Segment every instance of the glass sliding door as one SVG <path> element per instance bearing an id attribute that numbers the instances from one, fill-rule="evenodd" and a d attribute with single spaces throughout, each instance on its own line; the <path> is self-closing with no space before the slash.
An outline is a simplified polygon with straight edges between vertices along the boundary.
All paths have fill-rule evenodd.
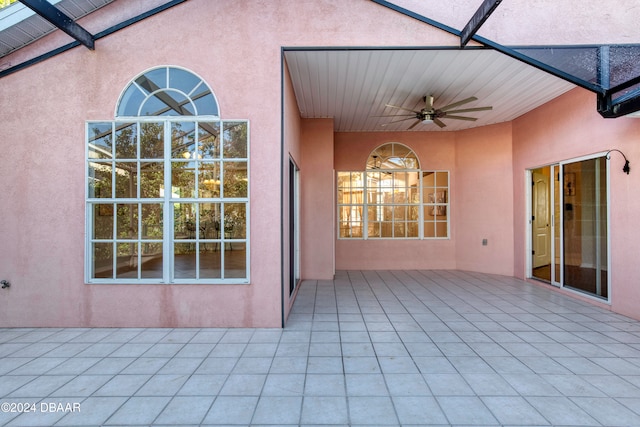
<path id="1" fill-rule="evenodd" d="M 608 224 L 607 161 L 605 157 L 593 157 L 577 161 L 571 161 L 530 170 L 531 186 L 530 209 L 530 241 L 531 246 L 530 277 L 545 281 L 558 286 L 575 290 L 605 299 L 609 297 L 608 280 L 608 240 L 607 236 Z"/>
<path id="2" fill-rule="evenodd" d="M 576 162 L 567 163 L 562 166 L 563 188 L 563 223 L 562 230 L 563 258 L 563 286 L 571 288 L 607 299 L 608 295 L 607 204 L 607 163 L 605 157 L 599 157 Z"/>

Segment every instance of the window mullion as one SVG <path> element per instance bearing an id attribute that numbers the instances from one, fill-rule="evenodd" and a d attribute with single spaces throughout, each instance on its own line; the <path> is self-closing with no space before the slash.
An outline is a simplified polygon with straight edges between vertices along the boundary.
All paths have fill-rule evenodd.
<path id="1" fill-rule="evenodd" d="M 423 173 L 421 168 L 418 172 L 419 207 L 418 208 L 418 227 L 419 239 L 424 240 L 424 211 L 423 188 Z"/>
<path id="2" fill-rule="evenodd" d="M 174 248 L 173 241 L 173 206 L 171 202 L 172 193 L 171 180 L 171 156 L 166 153 L 171 153 L 171 129 L 167 121 L 164 121 L 164 147 L 163 170 L 164 174 L 163 179 L 164 184 L 163 213 L 163 282 L 166 284 L 173 282 L 174 266 L 174 256 L 173 252 Z"/>
<path id="3" fill-rule="evenodd" d="M 136 169 L 136 184 L 135 195 L 131 194 L 138 202 L 134 205 L 137 206 L 139 223 L 138 226 L 134 244 L 136 248 L 137 256 L 137 270 L 136 274 L 139 281 L 142 277 L 142 255 L 143 249 L 141 236 L 142 230 L 142 226 L 140 222 L 142 210 L 142 205 L 139 201 L 141 196 L 141 185 L 142 181 L 141 176 L 141 146 L 142 142 L 141 137 L 141 127 L 138 123 L 136 126 Z M 114 211 L 117 212 L 117 205 Z M 128 208 L 131 209 L 133 205 Z"/>
<path id="4" fill-rule="evenodd" d="M 368 185 L 367 173 L 365 169 L 363 179 L 363 208 L 362 219 L 363 229 L 362 231 L 363 239 L 366 240 L 368 239 Z"/>
<path id="5" fill-rule="evenodd" d="M 196 224 L 195 233 L 195 257 L 196 261 L 195 266 L 195 276 L 196 280 L 200 280 L 200 237 L 201 223 L 202 219 L 200 209 L 201 203 L 199 191 L 199 174 L 201 162 L 199 155 L 201 149 L 200 147 L 199 134 L 198 132 L 199 124 L 197 121 L 194 128 L 195 130 L 194 140 L 195 144 L 194 149 L 194 186 L 193 202 L 195 206 L 196 219 L 195 226 Z"/>
<path id="6" fill-rule="evenodd" d="M 117 260 L 118 256 L 117 231 L 117 216 L 116 192 L 117 185 L 116 182 L 116 132 L 115 123 L 113 123 L 112 132 L 113 138 L 111 161 L 111 189 L 110 202 L 114 208 L 112 223 L 112 242 L 111 240 L 113 261 L 112 268 L 112 279 L 117 279 Z"/>

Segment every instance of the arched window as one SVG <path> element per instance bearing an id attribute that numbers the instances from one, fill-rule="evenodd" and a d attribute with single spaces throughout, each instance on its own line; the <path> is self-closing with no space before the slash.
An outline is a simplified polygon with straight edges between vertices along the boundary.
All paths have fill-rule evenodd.
<path id="1" fill-rule="evenodd" d="M 388 143 L 378 147 L 372 151 L 367 161 L 366 168 L 369 169 L 418 169 L 420 168 L 418 159 L 414 152 L 408 147 L 399 143 Z"/>
<path id="2" fill-rule="evenodd" d="M 410 148 L 400 143 L 393 142 L 382 145 L 373 150 L 367 158 L 365 171 L 337 172 L 339 222 L 338 237 L 342 239 L 360 238 L 365 239 L 393 238 L 398 239 L 447 238 L 449 234 L 448 207 L 448 196 L 449 188 L 447 171 L 429 171 L 421 170 L 418 158 Z"/>
<path id="3" fill-rule="evenodd" d="M 123 117 L 166 116 L 219 116 L 218 104 L 209 86 L 199 77 L 189 71 L 173 67 L 160 67 L 145 72 L 134 79 L 124 91 L 117 105 L 116 116 Z"/>
<path id="4" fill-rule="evenodd" d="M 184 69 L 166 66 L 148 70 L 132 80 L 123 92 L 116 107 L 116 121 L 87 122 L 87 246 L 86 281 L 93 283 L 249 283 L 249 240 L 248 235 L 249 213 L 249 129 L 247 120 L 220 120 L 218 104 L 209 86 L 199 77 Z"/>

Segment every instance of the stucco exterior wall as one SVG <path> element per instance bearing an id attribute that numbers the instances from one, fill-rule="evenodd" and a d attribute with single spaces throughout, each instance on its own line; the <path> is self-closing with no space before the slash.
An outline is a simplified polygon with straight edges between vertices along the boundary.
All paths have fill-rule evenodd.
<path id="1" fill-rule="evenodd" d="M 637 261 L 637 255 L 640 251 L 640 230 L 637 226 L 637 213 L 640 208 L 640 189 L 637 175 L 638 171 L 633 169 L 634 159 L 640 158 L 640 147 L 637 142 L 640 126 L 640 120 L 631 118 L 603 119 L 594 109 L 595 95 L 581 89 L 576 89 L 517 119 L 513 123 L 514 227 L 514 273 L 516 277 L 526 278 L 526 232 L 528 225 L 526 210 L 527 204 L 525 186 L 526 170 L 583 156 L 618 149 L 625 153 L 631 164 L 630 176 L 621 171 L 625 161 L 619 153 L 613 152 L 610 156 L 609 217 L 611 272 L 611 304 L 606 306 L 617 312 L 640 319 L 640 288 L 636 279 L 640 274 L 640 265 Z"/>
<path id="2" fill-rule="evenodd" d="M 366 0 L 276 1 L 191 0 L 98 41 L 95 52 L 79 47 L 0 80 L 0 111 L 4 112 L 0 131 L 0 278 L 11 280 L 11 288 L 0 292 L 0 326 L 165 327 L 281 327 L 283 306 L 290 303 L 282 291 L 284 220 L 281 215 L 288 208 L 281 195 L 287 190 L 282 166 L 289 154 L 299 160 L 304 181 L 303 277 L 318 279 L 331 277 L 334 259 L 336 269 L 467 268 L 525 277 L 525 169 L 610 148 L 621 148 L 633 162 L 640 156 L 640 147 L 633 141 L 640 129 L 640 122 L 629 119 L 605 120 L 596 115 L 594 96 L 577 90 L 511 123 L 460 133 L 430 132 L 332 134 L 331 119 L 303 120 L 299 118 L 286 74 L 283 92 L 281 53 L 282 46 L 459 46 L 458 38 Z M 85 285 L 83 271 L 85 255 L 85 120 L 113 120 L 118 98 L 131 79 L 145 70 L 162 65 L 174 65 L 192 70 L 210 85 L 218 99 L 222 119 L 249 119 L 250 127 L 251 284 L 247 285 Z M 451 212 L 451 239 L 435 241 L 335 241 L 333 170 L 362 169 L 370 150 L 388 141 L 402 142 L 416 151 L 424 169 L 449 169 L 454 203 Z M 637 317 L 640 295 L 635 279 L 640 273 L 634 254 L 639 253 L 640 240 L 634 218 L 640 207 L 634 171 L 628 176 L 611 171 L 612 308 Z M 119 0 L 79 22 L 94 33 L 136 13 L 137 2 Z M 58 45 L 66 36 L 57 33 L 2 59 L 12 66 Z M 515 35 L 527 16 L 508 21 L 504 30 L 513 43 L 526 42 Z M 495 201 L 496 182 L 505 198 Z M 566 32 L 558 25 L 555 33 L 560 41 Z M 513 125 L 513 149 L 507 135 Z M 490 239 L 487 247 L 478 246 L 484 237 Z M 612 165 L 622 162 L 613 154 Z M 511 172 L 507 164 L 513 155 Z"/>
<path id="3" fill-rule="evenodd" d="M 333 119 L 303 119 L 301 136 L 302 150 L 302 162 L 300 174 L 301 184 L 301 265 L 302 279 L 328 280 L 333 279 L 335 254 L 334 249 L 334 241 L 330 230 L 334 229 L 333 206 L 335 202 L 333 179 Z"/>
<path id="4" fill-rule="evenodd" d="M 2 79 L 0 86 L 0 109 L 19 113 L 6 116 L 0 129 L 1 166 L 0 171 L 0 237 L 5 244 L 0 245 L 0 276 L 13 284 L 0 295 L 0 326 L 160 326 L 171 327 L 203 326 L 281 326 L 282 318 L 281 184 L 282 143 L 281 115 L 282 111 L 281 46 L 414 45 L 428 43 L 455 45 L 456 38 L 367 1 L 347 2 L 335 0 L 319 2 L 251 2 L 191 0 L 97 41 L 95 52 L 79 47 Z M 85 285 L 83 280 L 85 217 L 84 123 L 88 120 L 113 120 L 117 99 L 131 79 L 145 70 L 161 65 L 174 65 L 186 68 L 202 77 L 212 88 L 218 100 L 222 119 L 248 119 L 250 123 L 251 284 L 245 285 Z M 79 22 L 95 33 L 111 25 L 130 8 L 135 9 L 136 2 L 118 1 Z M 2 59 L 3 63 L 16 64 L 57 45 L 64 36 L 57 33 Z M 385 17 L 385 26 L 378 25 L 382 13 Z"/>
<path id="5" fill-rule="evenodd" d="M 640 20 L 640 6 L 636 0 L 620 0 L 604 2 L 600 0 L 511 0 L 507 2 L 502 2 L 479 29 L 478 35 L 504 45 L 526 45 L 565 44 L 569 45 L 588 44 L 638 43 L 640 32 L 636 23 Z M 447 3 L 447 7 L 442 7 L 442 3 L 422 0 L 391 0 L 395 4 L 462 31 L 482 2 L 478 0 L 456 0 Z"/>
<path id="6" fill-rule="evenodd" d="M 289 240 L 290 236 L 289 213 L 290 205 L 288 195 L 290 190 L 289 183 L 289 162 L 293 161 L 299 168 L 302 160 L 301 151 L 301 122 L 293 90 L 289 73 L 285 65 L 283 63 L 283 75 L 284 79 L 283 88 L 283 112 L 284 120 L 283 139 L 282 178 L 282 193 L 284 196 L 282 202 L 282 233 L 283 251 L 282 258 L 284 283 L 282 287 L 283 309 L 283 315 L 285 320 L 288 316 L 296 294 L 291 295 L 289 291 L 288 274 L 290 270 L 290 255 Z"/>
<path id="7" fill-rule="evenodd" d="M 458 269 L 506 275 L 513 275 L 513 244 L 514 232 L 512 224 L 513 210 L 512 134 L 510 122 L 462 131 L 456 133 L 456 167 L 454 200 L 456 213 L 455 218 L 456 265 Z M 487 244 L 483 245 L 483 239 L 487 239 Z"/>
<path id="8" fill-rule="evenodd" d="M 513 275 L 513 187 L 511 159 L 511 125 L 507 123 L 457 132 L 418 132 L 336 133 L 334 166 L 337 171 L 364 170 L 367 158 L 371 151 L 378 146 L 388 142 L 401 142 L 415 151 L 424 170 L 448 170 L 450 174 L 450 239 L 400 240 L 382 240 L 336 239 L 336 269 L 443 269 L 454 268 L 508 275 Z M 484 238 L 488 240 L 488 246 L 481 245 Z"/>

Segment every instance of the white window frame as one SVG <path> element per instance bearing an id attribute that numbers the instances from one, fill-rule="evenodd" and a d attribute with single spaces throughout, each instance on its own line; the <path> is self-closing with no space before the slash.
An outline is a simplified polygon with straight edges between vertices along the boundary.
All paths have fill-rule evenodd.
<path id="1" fill-rule="evenodd" d="M 405 172 L 418 173 L 419 177 L 419 203 L 415 204 L 408 203 L 400 204 L 369 204 L 367 194 L 367 172 L 376 172 L 375 168 L 362 171 L 340 171 L 336 172 L 336 176 L 341 173 L 359 173 L 363 174 L 363 199 L 362 203 L 340 203 L 338 199 L 338 189 L 336 185 L 336 207 L 337 227 L 336 231 L 338 240 L 450 240 L 451 236 L 450 229 L 451 208 L 450 197 L 450 170 L 444 170 L 402 169 L 389 169 L 388 172 Z M 368 206 L 418 206 L 418 236 L 414 237 L 394 237 L 368 236 Z M 447 173 L 447 198 L 445 203 L 429 203 L 424 200 L 424 192 L 423 175 L 426 173 Z M 424 209 L 430 206 L 443 206 L 447 212 L 446 218 L 447 236 L 425 236 L 424 231 Z M 357 207 L 362 207 L 362 236 L 354 237 L 341 237 L 340 228 L 340 214 L 341 208 L 346 206 Z M 433 186 L 428 188 L 445 188 L 443 187 Z"/>
<path id="2" fill-rule="evenodd" d="M 189 116 L 117 116 L 119 105 L 125 92 L 133 85 L 137 85 L 136 79 L 149 72 L 158 69 L 167 69 L 167 86 L 163 91 L 173 91 L 181 93 L 190 100 L 189 94 L 169 87 L 169 69 L 173 68 L 190 71 L 180 67 L 162 66 L 147 70 L 135 77 L 124 89 L 116 106 L 116 120 L 85 120 L 85 283 L 94 284 L 250 284 L 250 193 L 251 189 L 250 170 L 250 122 L 245 119 L 222 119 L 218 116 L 201 115 Z M 89 167 L 92 162 L 89 149 L 90 125 L 96 123 L 111 124 L 112 134 L 115 135 L 116 124 L 136 124 L 138 134 L 142 123 L 163 123 L 163 159 L 152 159 L 163 165 L 164 189 L 171 189 L 171 165 L 176 159 L 172 158 L 171 124 L 179 122 L 195 123 L 197 130 L 199 122 L 220 123 L 220 149 L 219 157 L 211 160 L 219 163 L 221 180 L 220 186 L 222 194 L 215 198 L 174 198 L 171 191 L 165 191 L 163 197 L 153 198 L 117 198 L 113 192 L 115 188 L 115 171 L 111 170 L 112 188 L 112 198 L 90 198 L 89 189 L 90 180 Z M 174 207 L 176 203 L 185 204 L 194 204 L 198 210 L 201 203 L 219 203 L 222 210 L 225 203 L 244 204 L 246 214 L 245 235 L 243 239 L 227 239 L 223 230 L 218 238 L 221 260 L 221 278 L 199 278 L 199 255 L 196 259 L 196 278 L 175 278 L 174 245 L 183 241 L 175 239 L 174 214 Z M 115 277 L 117 266 L 117 248 L 119 240 L 137 244 L 141 248 L 143 243 L 162 243 L 163 259 L 161 278 L 94 278 L 94 263 L 93 244 L 101 240 L 114 245 L 113 264 L 113 272 Z M 163 215 L 163 239 L 142 239 L 139 231 L 136 239 L 119 239 L 116 233 L 117 213 L 113 215 L 114 227 L 111 239 L 93 239 L 93 232 L 95 211 L 94 206 L 100 204 L 127 204 L 141 206 L 145 204 L 161 204 Z M 237 198 L 224 198 L 224 163 L 238 161 L 247 163 L 247 197 Z M 246 123 L 247 128 L 246 147 L 246 158 L 225 159 L 223 150 L 224 132 L 223 127 L 225 123 Z M 224 278 L 225 244 L 241 243 L 245 245 L 245 276 L 240 278 Z M 140 158 L 140 143 L 137 137 L 137 154 L 135 159 L 122 159 L 135 164 L 149 159 Z M 142 254 L 140 249 L 137 254 L 137 265 L 139 274 Z M 199 243 L 200 239 L 199 233 L 195 233 L 195 238 L 184 241 Z M 142 229 L 142 214 L 138 214 L 138 230 Z M 207 84 L 200 77 L 201 81 L 191 92 Z M 111 161 L 114 166 L 119 160 L 113 158 L 115 147 L 115 141 Z M 197 192 L 199 175 L 195 173 L 195 187 Z M 140 109 L 146 100 L 158 91 L 148 95 L 140 104 Z M 140 176 L 138 175 L 136 188 L 140 188 Z M 221 218 L 220 228 L 224 230 L 224 219 Z M 214 100 L 218 109 L 214 93 L 209 89 Z"/>

